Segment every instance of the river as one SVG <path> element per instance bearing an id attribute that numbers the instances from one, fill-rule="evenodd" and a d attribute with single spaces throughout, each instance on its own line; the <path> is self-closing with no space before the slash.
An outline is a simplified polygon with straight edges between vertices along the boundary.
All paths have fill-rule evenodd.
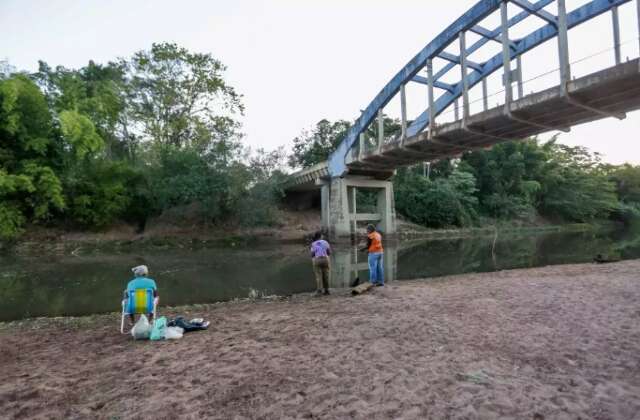
<path id="1" fill-rule="evenodd" d="M 76 255 L 0 256 L 0 321 L 4 321 L 41 316 L 81 315 L 119 311 L 122 291 L 130 277 L 130 267 L 141 264 L 148 265 L 159 286 L 162 305 L 179 305 L 222 301 L 253 296 L 286 295 L 313 291 L 315 284 L 305 245 L 263 243 L 253 246 L 208 248 L 192 250 L 176 249 L 129 251 L 125 253 L 89 253 Z M 609 229 L 577 232 L 500 233 L 494 243 L 494 235 L 464 238 L 411 241 L 385 244 L 385 271 L 388 282 L 425 278 L 471 272 L 482 272 L 557 264 L 590 262 L 597 254 L 614 255 L 624 259 L 640 258 L 640 229 Z M 336 247 L 332 259 L 332 288 L 345 288 L 357 276 L 366 280 L 366 255 L 348 246 Z"/>

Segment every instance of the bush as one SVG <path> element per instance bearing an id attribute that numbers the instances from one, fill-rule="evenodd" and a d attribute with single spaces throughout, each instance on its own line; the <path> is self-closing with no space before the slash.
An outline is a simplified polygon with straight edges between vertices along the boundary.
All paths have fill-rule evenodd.
<path id="1" fill-rule="evenodd" d="M 123 161 L 111 161 L 99 159 L 76 168 L 67 174 L 65 181 L 65 190 L 67 194 L 68 210 L 67 214 L 72 223 L 89 228 L 103 228 L 118 220 L 128 217 L 135 218 L 140 211 L 139 206 L 139 195 L 137 187 L 144 181 L 140 173 Z"/>
<path id="2" fill-rule="evenodd" d="M 475 190 L 475 180 L 471 174 L 456 171 L 448 178 L 441 177 L 432 182 L 421 176 L 410 176 L 396 183 L 396 207 L 398 211 L 410 220 L 416 223 L 435 228 L 451 226 L 467 226 L 473 223 L 477 217 L 477 200 L 473 194 Z"/>

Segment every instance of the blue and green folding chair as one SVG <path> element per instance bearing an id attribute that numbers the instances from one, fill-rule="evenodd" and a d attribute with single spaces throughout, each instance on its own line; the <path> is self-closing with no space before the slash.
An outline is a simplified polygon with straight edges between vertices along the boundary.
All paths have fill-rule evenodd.
<path id="1" fill-rule="evenodd" d="M 158 297 L 154 297 L 154 291 L 151 287 L 146 289 L 140 289 L 130 290 L 127 292 L 127 296 L 122 302 L 121 333 L 124 333 L 124 327 L 125 317 L 129 315 L 152 314 L 155 320 L 157 317 L 157 311 Z"/>

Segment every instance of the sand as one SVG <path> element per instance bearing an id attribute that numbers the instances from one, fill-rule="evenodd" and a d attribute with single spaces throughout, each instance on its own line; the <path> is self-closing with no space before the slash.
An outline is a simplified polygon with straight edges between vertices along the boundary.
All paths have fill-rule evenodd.
<path id="1" fill-rule="evenodd" d="M 23 324 L 20 331 L 4 328 L 0 332 L 0 418 L 150 418 L 285 419 L 289 418 L 388 419 L 640 419 L 640 260 L 603 265 L 573 265 L 456 276 L 426 281 L 398 282 L 359 297 L 348 297 L 346 291 L 327 298 L 296 297 L 274 302 L 253 302 L 218 305 L 197 313 L 213 321 L 210 331 L 190 333 L 177 342 L 137 342 L 118 333 L 118 320 L 112 315 L 73 327 L 55 322 L 43 330 Z"/>

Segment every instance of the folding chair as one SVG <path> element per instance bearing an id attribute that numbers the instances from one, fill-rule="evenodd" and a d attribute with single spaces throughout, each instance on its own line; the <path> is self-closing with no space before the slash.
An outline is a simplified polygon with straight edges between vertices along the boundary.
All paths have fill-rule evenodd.
<path id="1" fill-rule="evenodd" d="M 152 314 L 155 320 L 157 317 L 157 311 L 158 297 L 154 297 L 154 289 L 150 288 L 142 289 L 129 290 L 126 298 L 122 300 L 122 306 L 121 331 L 124 335 L 124 327 L 125 317 L 129 315 L 144 314 Z"/>

